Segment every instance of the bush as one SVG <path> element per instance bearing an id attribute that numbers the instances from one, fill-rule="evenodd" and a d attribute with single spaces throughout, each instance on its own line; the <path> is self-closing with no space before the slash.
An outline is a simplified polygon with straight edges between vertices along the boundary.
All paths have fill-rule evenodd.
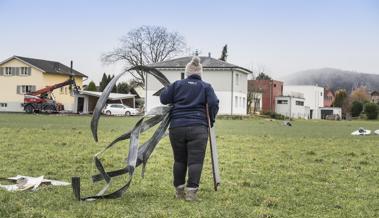
<path id="1" fill-rule="evenodd" d="M 363 104 L 361 102 L 355 101 L 352 104 L 351 111 L 352 117 L 358 117 L 361 113 L 363 110 Z"/>
<path id="2" fill-rule="evenodd" d="M 378 115 L 379 108 L 377 104 L 373 103 L 368 103 L 366 104 L 365 105 L 365 109 L 364 111 L 367 117 L 367 119 L 377 119 Z"/>
<path id="3" fill-rule="evenodd" d="M 228 120 L 242 120 L 246 117 L 248 116 L 236 115 L 217 115 L 217 119 Z"/>

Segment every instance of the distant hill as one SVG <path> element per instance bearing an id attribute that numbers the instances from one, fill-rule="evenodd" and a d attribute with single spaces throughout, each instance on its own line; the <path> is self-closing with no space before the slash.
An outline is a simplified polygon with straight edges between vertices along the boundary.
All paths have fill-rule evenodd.
<path id="1" fill-rule="evenodd" d="M 291 74 L 284 79 L 285 83 L 291 85 L 318 85 L 324 87 L 328 87 L 334 91 L 341 88 L 346 89 L 349 93 L 354 88 L 361 86 L 366 86 L 369 91 L 379 90 L 379 75 L 375 74 L 370 74 L 351 71 L 347 71 L 338 69 L 330 68 L 322 68 L 320 69 L 315 69 L 302 71 L 292 74 Z"/>

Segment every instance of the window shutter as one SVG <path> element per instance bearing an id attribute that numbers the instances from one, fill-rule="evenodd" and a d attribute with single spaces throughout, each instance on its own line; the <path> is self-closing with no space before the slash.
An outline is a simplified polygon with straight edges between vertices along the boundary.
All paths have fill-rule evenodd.
<path id="1" fill-rule="evenodd" d="M 11 75 L 14 76 L 15 76 L 15 67 L 11 67 Z"/>
<path id="2" fill-rule="evenodd" d="M 17 94 L 22 94 L 20 92 L 21 86 L 19 85 L 17 85 Z"/>
<path id="3" fill-rule="evenodd" d="M 18 76 L 19 76 L 20 72 L 20 68 L 18 67 L 16 67 L 15 70 L 15 75 Z"/>
<path id="4" fill-rule="evenodd" d="M 33 85 L 31 87 L 31 92 L 32 92 L 36 91 L 36 87 L 37 86 Z"/>
<path id="5" fill-rule="evenodd" d="M 29 67 L 28 70 L 28 74 L 30 77 L 31 73 L 31 67 Z"/>
<path id="6" fill-rule="evenodd" d="M 2 67 L 0 67 L 0 76 L 3 76 L 4 74 L 4 68 Z"/>

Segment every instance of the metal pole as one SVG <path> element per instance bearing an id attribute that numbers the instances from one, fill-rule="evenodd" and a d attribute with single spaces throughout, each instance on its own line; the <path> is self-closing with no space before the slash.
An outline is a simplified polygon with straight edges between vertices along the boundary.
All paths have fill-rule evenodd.
<path id="1" fill-rule="evenodd" d="M 232 70 L 231 77 L 232 77 L 231 80 L 231 115 L 233 115 L 233 108 L 234 106 L 233 107 L 234 101 L 233 103 L 234 95 L 233 97 L 234 92 L 233 94 L 234 86 L 234 72 L 232 67 L 231 72 Z"/>

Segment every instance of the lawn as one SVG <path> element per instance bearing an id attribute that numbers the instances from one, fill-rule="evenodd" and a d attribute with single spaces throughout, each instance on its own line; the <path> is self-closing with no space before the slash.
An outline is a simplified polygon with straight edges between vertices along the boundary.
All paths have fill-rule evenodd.
<path id="1" fill-rule="evenodd" d="M 209 153 L 207 156 L 200 193 L 201 202 L 191 203 L 175 200 L 171 176 L 172 154 L 169 142 L 167 137 L 162 140 L 154 152 L 147 167 L 144 179 L 140 178 L 141 169 L 137 170 L 136 175 L 130 188 L 122 198 L 113 200 L 101 200 L 93 202 L 79 202 L 75 200 L 70 187 L 41 187 L 37 192 L 20 192 L 12 193 L 0 190 L 0 217 L 170 217 L 259 217 L 263 218 L 276 217 L 379 217 L 379 136 L 356 137 L 350 136 L 351 132 L 361 126 L 372 130 L 379 129 L 379 121 L 293 121 L 293 127 L 284 127 L 281 122 L 262 119 L 248 120 L 217 120 L 217 134 L 222 185 L 218 192 L 213 191 Z M 137 119 L 121 117 L 101 117 L 99 129 L 99 144 L 93 141 L 89 128 L 90 116 L 31 115 L 22 114 L 0 114 L 0 177 L 14 176 L 18 174 L 33 176 L 43 175 L 48 178 L 70 181 L 71 176 L 82 176 L 82 195 L 92 194 L 101 189 L 102 184 L 92 184 L 89 177 L 96 172 L 91 158 L 114 138 L 129 129 Z M 105 156 L 105 163 L 109 170 L 123 167 L 123 160 L 127 155 L 127 143 L 120 143 Z M 122 184 L 123 176 L 114 183 L 115 187 Z"/>

